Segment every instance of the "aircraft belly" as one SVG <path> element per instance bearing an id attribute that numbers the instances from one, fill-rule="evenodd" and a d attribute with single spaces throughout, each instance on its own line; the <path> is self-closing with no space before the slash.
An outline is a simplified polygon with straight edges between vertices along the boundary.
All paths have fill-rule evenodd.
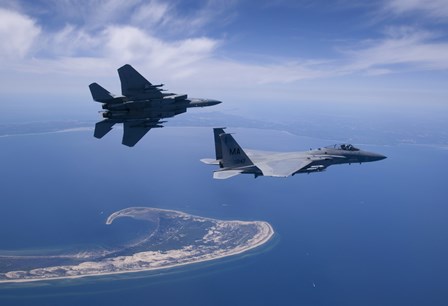
<path id="1" fill-rule="evenodd" d="M 122 92 L 122 96 L 116 96 L 112 94 L 97 83 L 93 83 L 89 85 L 93 100 L 102 103 L 102 115 L 105 120 L 97 123 L 95 127 L 94 137 L 101 138 L 109 132 L 115 123 L 124 123 L 124 131 L 123 144 L 132 147 L 152 128 L 158 128 L 163 127 L 161 119 L 173 117 L 187 111 L 191 101 L 186 94 L 178 95 L 174 93 L 167 92 L 163 88 L 164 84 L 152 84 L 129 64 L 126 64 L 118 69 Z M 204 102 L 202 106 L 212 106 L 220 103 L 222 101 L 202 99 L 199 101 Z"/>

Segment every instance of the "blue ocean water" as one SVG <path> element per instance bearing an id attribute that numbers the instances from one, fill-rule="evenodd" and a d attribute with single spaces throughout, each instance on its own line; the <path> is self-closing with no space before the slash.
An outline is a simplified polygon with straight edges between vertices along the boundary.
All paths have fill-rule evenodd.
<path id="1" fill-rule="evenodd" d="M 14 251 L 24 253 L 49 252 L 106 244 L 112 240 L 110 231 L 104 223 L 109 214 L 126 207 L 144 206 L 178 210 L 202 216 L 231 220 L 262 220 L 270 222 L 276 231 L 274 239 L 259 249 L 244 255 L 162 271 L 58 281 L 0 285 L 0 305 L 300 305 L 446 305 L 448 301 L 447 279 L 448 269 L 447 179 L 446 166 L 448 150 L 436 147 L 408 145 L 392 146 L 360 146 L 366 149 L 388 155 L 388 160 L 369 164 L 331 167 L 324 173 L 295 176 L 287 179 L 259 178 L 243 175 L 224 181 L 212 180 L 213 167 L 200 163 L 199 158 L 214 157 L 211 128 L 165 128 L 150 133 L 133 149 L 120 145 L 121 131 L 115 131 L 101 140 L 93 139 L 91 130 L 0 138 L 0 148 L 2 199 L 0 221 L 0 252 Z M 243 146 L 258 149 L 290 151 L 331 144 L 326 140 L 299 137 L 283 132 L 252 129 L 232 129 Z"/>

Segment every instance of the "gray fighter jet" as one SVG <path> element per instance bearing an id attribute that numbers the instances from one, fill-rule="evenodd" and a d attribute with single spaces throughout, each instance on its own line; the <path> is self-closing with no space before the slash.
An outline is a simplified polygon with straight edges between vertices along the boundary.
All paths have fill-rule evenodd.
<path id="1" fill-rule="evenodd" d="M 308 173 L 324 171 L 328 166 L 338 164 L 345 164 L 370 162 L 385 159 L 386 157 L 380 154 L 364 151 L 357 148 L 350 144 L 339 144 L 308 151 L 300 152 L 273 152 L 249 150 L 243 150 L 235 140 L 231 134 L 224 132 L 224 128 L 214 128 L 214 135 L 216 159 L 201 159 L 201 161 L 207 164 L 219 165 L 220 169 L 215 171 L 213 175 L 214 179 L 226 179 L 244 173 L 254 174 L 255 177 L 261 176 L 286 177 L 294 175 L 298 173 Z"/>
<path id="2" fill-rule="evenodd" d="M 89 84 L 89 87 L 94 101 L 102 103 L 102 115 L 105 119 L 95 124 L 94 137 L 101 138 L 109 132 L 116 123 L 123 123 L 124 130 L 122 144 L 132 147 L 152 128 L 161 128 L 166 121 L 161 121 L 161 119 L 168 118 L 186 112 L 187 108 L 212 106 L 222 102 L 217 100 L 188 98 L 186 94 L 180 95 L 165 92 L 162 88 L 163 84 L 157 85 L 153 85 L 148 81 L 130 65 L 126 64 L 118 69 L 121 84 L 122 96 L 115 96 L 96 83 Z"/>

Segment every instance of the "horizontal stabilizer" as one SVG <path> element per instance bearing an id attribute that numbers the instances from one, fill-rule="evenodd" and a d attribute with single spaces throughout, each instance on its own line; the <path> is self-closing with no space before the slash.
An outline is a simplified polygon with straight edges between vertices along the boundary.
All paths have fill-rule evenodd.
<path id="1" fill-rule="evenodd" d="M 242 170 L 226 170 L 222 171 L 215 171 L 213 174 L 213 178 L 216 179 L 227 179 L 234 176 L 241 174 L 244 171 Z"/>
<path id="2" fill-rule="evenodd" d="M 106 119 L 95 124 L 94 137 L 99 139 L 106 135 L 110 130 L 111 132 L 113 125 L 116 123 L 109 121 L 111 120 Z"/>
<path id="3" fill-rule="evenodd" d="M 200 161 L 206 164 L 211 165 L 219 165 L 219 161 L 218 160 L 205 158 L 206 159 L 201 159 Z"/>
<path id="4" fill-rule="evenodd" d="M 114 100 L 115 97 L 108 91 L 98 84 L 97 83 L 93 83 L 89 85 L 89 88 L 91 92 L 93 100 L 99 102 L 103 103 L 107 103 Z"/>

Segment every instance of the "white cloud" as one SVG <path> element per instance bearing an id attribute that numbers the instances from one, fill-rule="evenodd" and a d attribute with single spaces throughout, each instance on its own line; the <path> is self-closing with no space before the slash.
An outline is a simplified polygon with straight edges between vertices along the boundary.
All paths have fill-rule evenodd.
<path id="1" fill-rule="evenodd" d="M 127 27 L 110 27 L 106 29 L 104 33 L 105 49 L 105 55 L 118 62 L 138 62 L 143 63 L 149 67 L 175 71 L 183 69 L 187 66 L 211 56 L 218 42 L 215 40 L 207 38 L 195 38 L 180 40 L 172 42 L 163 41 L 135 27 L 125 26 Z"/>
<path id="2" fill-rule="evenodd" d="M 399 14 L 408 13 L 423 13 L 431 17 L 448 18 L 448 0 L 389 0 L 385 2 L 387 8 Z"/>
<path id="3" fill-rule="evenodd" d="M 160 3 L 156 1 L 151 1 L 147 4 L 145 4 L 137 8 L 136 12 L 132 15 L 131 19 L 133 24 L 141 24 L 139 25 L 146 24 L 152 25 L 162 23 L 169 18 L 169 12 L 170 8 L 167 3 Z"/>
<path id="4" fill-rule="evenodd" d="M 98 35 L 94 35 L 87 32 L 83 29 L 80 29 L 73 25 L 66 25 L 63 29 L 55 33 L 48 33 L 46 36 L 46 40 L 41 42 L 41 47 L 46 50 L 43 52 L 48 56 L 62 57 L 73 56 L 83 56 L 80 54 L 87 53 L 91 55 L 98 53 L 102 40 Z"/>
<path id="5" fill-rule="evenodd" d="M 0 57 L 4 60 L 18 58 L 22 58 L 27 55 L 36 39 L 41 32 L 40 27 L 36 25 L 34 21 L 29 17 L 16 12 L 0 8 L 0 41 L 2 42 L 0 45 Z"/>
<path id="6" fill-rule="evenodd" d="M 410 28 L 404 29 L 396 29 L 389 32 L 394 34 L 387 38 L 367 42 L 367 46 L 349 51 L 345 51 L 349 62 L 341 69 L 347 73 L 360 72 L 365 72 L 368 74 L 381 74 L 404 71 L 415 70 L 444 70 L 448 69 L 448 43 L 432 41 L 435 37 L 430 33 L 416 30 L 410 32 Z"/>
<path id="7" fill-rule="evenodd" d="M 167 36 L 183 36 L 181 37 L 196 35 L 204 30 L 206 26 L 219 21 L 218 25 L 223 26 L 229 22 L 236 16 L 232 10 L 237 2 L 236 0 L 226 0 L 228 1 L 213 0 L 203 1 L 202 5 L 193 10 L 179 9 L 175 2 L 154 0 L 150 0 L 149 3 L 142 2 L 134 7 L 130 17 L 129 24 L 152 33 L 162 33 Z"/>
<path id="8" fill-rule="evenodd" d="M 1 89 L 14 90 L 13 82 L 19 83 L 26 77 L 29 88 L 34 85 L 41 90 L 51 83 L 51 90 L 77 90 L 74 82 L 84 89 L 87 83 L 93 81 L 118 81 L 114 70 L 126 63 L 132 64 L 153 82 L 166 82 L 173 89 L 183 85 L 190 93 L 192 88 L 201 87 L 201 92 L 218 88 L 225 94 L 238 91 L 256 95 L 279 83 L 294 88 L 294 83 L 303 80 L 330 78 L 358 74 L 375 76 L 412 70 L 448 70 L 448 44 L 437 40 L 434 34 L 409 27 L 390 27 L 382 39 L 364 41 L 342 49 L 340 58 L 320 59 L 268 59 L 250 63 L 230 58 L 219 57 L 219 48 L 225 41 L 188 33 L 177 39 L 168 39 L 147 25 L 152 22 L 155 27 L 164 26 L 179 17 L 178 27 L 187 22 L 188 15 L 181 17 L 174 6 L 155 1 L 143 4 L 138 0 L 121 5 L 117 0 L 107 0 L 114 6 L 109 11 L 101 13 L 98 18 L 109 21 L 98 29 L 99 22 L 92 27 L 93 21 L 86 24 L 64 24 L 59 28 L 43 29 L 29 17 L 12 11 L 0 10 L 0 38 L 6 41 L 10 38 L 20 41 L 10 44 L 1 44 L 0 55 L 20 57 L 15 66 L 9 65 L 10 71 L 2 71 Z M 219 4 L 212 2 L 194 15 L 192 21 L 202 28 L 213 14 L 219 14 Z M 123 14 L 128 24 L 111 22 L 120 10 L 134 10 L 132 15 Z M 19 29 L 12 35 L 4 29 L 9 20 Z M 60 6 L 68 8 L 74 1 L 61 1 Z M 79 9 L 78 13 L 83 10 L 93 10 L 93 4 L 86 8 Z M 96 14 L 90 14 L 86 19 L 93 20 Z M 39 45 L 33 42 L 39 36 Z M 218 7 L 217 12 L 206 14 Z M 257 54 L 256 58 L 263 58 L 263 54 Z M 15 75 L 16 79 L 9 77 Z"/>

